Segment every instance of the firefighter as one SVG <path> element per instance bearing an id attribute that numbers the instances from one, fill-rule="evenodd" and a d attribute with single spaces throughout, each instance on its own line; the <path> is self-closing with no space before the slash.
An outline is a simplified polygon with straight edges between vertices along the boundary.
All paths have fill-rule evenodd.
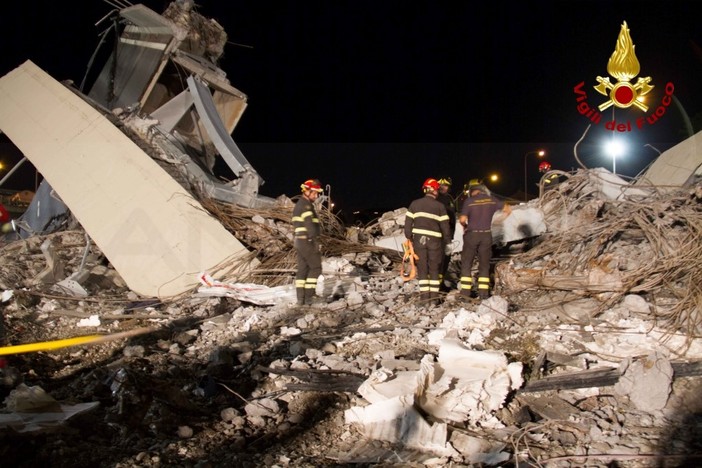
<path id="1" fill-rule="evenodd" d="M 445 205 L 449 220 L 449 230 L 450 234 L 449 238 L 445 240 L 444 254 L 440 277 L 440 290 L 447 293 L 449 289 L 444 282 L 447 275 L 449 265 L 451 257 L 451 251 L 456 222 L 456 202 L 450 191 L 452 184 L 452 179 L 449 177 L 444 177 L 438 180 L 439 186 L 439 191 L 436 199 Z"/>
<path id="2" fill-rule="evenodd" d="M 6 208 L 0 202 L 0 233 L 5 234 L 11 232 L 13 229 L 13 223 L 11 222 L 11 218 L 10 214 Z"/>
<path id="3" fill-rule="evenodd" d="M 421 303 L 429 305 L 436 305 L 439 299 L 440 277 L 445 245 L 450 236 L 449 231 L 449 217 L 445 206 L 437 200 L 440 185 L 436 179 L 429 178 L 421 185 L 424 196 L 413 201 L 407 209 L 404 231 L 405 237 L 413 244 L 414 252 L 418 255 L 417 264 L 417 276 L 419 283 Z"/>
<path id="4" fill-rule="evenodd" d="M 323 191 L 321 184 L 318 179 L 308 179 L 300 185 L 302 193 L 293 210 L 292 222 L 294 229 L 294 244 L 297 254 L 297 269 L 295 281 L 297 300 L 297 305 L 312 305 L 315 294 L 318 278 L 322 272 L 320 242 L 321 229 L 319 219 L 314 207 L 314 203 Z"/>
<path id="5" fill-rule="evenodd" d="M 481 300 L 489 297 L 490 283 L 490 262 L 492 254 L 492 241 L 491 224 L 494 213 L 501 210 L 508 215 L 511 213 L 511 206 L 493 197 L 482 183 L 474 183 L 480 181 L 472 180 L 469 189 L 469 196 L 464 203 L 459 214 L 459 223 L 464 227 L 463 244 L 463 249 L 461 257 L 461 276 L 459 288 L 461 296 L 470 297 L 473 285 L 472 266 L 474 258 L 478 256 L 478 295 Z"/>

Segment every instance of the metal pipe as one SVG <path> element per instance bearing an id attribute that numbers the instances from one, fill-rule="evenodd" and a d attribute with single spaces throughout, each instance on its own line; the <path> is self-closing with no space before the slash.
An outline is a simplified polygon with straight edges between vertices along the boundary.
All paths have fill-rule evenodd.
<path id="1" fill-rule="evenodd" d="M 25 156 L 16 164 L 13 167 L 0 181 L 0 188 L 6 180 L 27 160 L 26 156 Z"/>

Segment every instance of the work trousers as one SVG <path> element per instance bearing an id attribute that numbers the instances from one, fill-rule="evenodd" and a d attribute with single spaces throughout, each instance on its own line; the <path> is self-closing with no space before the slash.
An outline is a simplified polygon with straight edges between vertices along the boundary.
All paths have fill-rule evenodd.
<path id="1" fill-rule="evenodd" d="M 415 254 L 419 257 L 416 263 L 417 271 L 417 275 L 420 291 L 420 297 L 424 300 L 437 300 L 440 286 L 440 278 L 443 259 L 443 244 L 441 238 L 431 236 L 419 235 L 413 235 L 413 246 Z"/>
<path id="2" fill-rule="evenodd" d="M 318 242 L 304 239 L 296 239 L 294 244 L 297 254 L 297 268 L 295 285 L 296 287 L 297 301 L 299 305 L 312 304 L 312 300 L 315 294 L 318 278 L 322 272 L 321 259 Z"/>
<path id="3" fill-rule="evenodd" d="M 472 264 L 477 254 L 478 260 L 478 289 L 481 296 L 487 295 L 489 288 L 489 283 L 490 263 L 492 252 L 492 235 L 490 231 L 467 231 L 463 237 L 463 248 L 461 256 L 461 281 L 460 288 L 462 293 L 469 293 L 472 288 Z"/>

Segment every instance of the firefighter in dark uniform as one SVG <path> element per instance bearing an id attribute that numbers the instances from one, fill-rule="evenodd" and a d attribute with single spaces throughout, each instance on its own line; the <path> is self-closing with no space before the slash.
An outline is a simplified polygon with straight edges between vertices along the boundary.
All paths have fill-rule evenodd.
<path id="1" fill-rule="evenodd" d="M 295 282 L 298 305 L 311 305 L 315 294 L 318 278 L 322 271 L 319 237 L 321 232 L 319 219 L 313 204 L 323 190 L 320 182 L 316 179 L 310 179 L 301 184 L 302 195 L 293 209 L 292 223 L 294 228 L 294 244 L 297 254 L 297 269 Z"/>
<path id="2" fill-rule="evenodd" d="M 456 222 L 456 209 L 455 200 L 450 191 L 452 184 L 452 179 L 449 177 L 445 177 L 438 180 L 439 186 L 439 191 L 436 199 L 441 202 L 446 208 L 449 219 L 449 229 L 450 235 L 445 241 L 445 249 L 440 277 L 440 290 L 446 292 L 450 289 L 444 284 L 445 277 L 446 278 L 451 257 L 450 249 L 454 234 Z"/>
<path id="3" fill-rule="evenodd" d="M 492 254 L 492 238 L 491 227 L 493 215 L 501 210 L 508 215 L 512 212 L 510 206 L 492 196 L 483 184 L 479 183 L 469 187 L 469 195 L 461 208 L 459 216 L 459 223 L 464 227 L 463 244 L 461 259 L 461 277 L 459 289 L 462 296 L 470 297 L 473 285 L 472 266 L 474 258 L 478 255 L 478 294 L 481 299 L 489 298 L 490 282 L 490 262 Z"/>
<path id="4" fill-rule="evenodd" d="M 404 231 L 405 237 L 412 242 L 415 254 L 419 257 L 417 261 L 417 276 L 419 284 L 421 302 L 430 305 L 438 304 L 440 284 L 440 276 L 444 253 L 444 247 L 449 237 L 449 218 L 445 206 L 436 199 L 439 189 L 439 184 L 437 180 L 429 177 L 421 187 L 425 195 L 421 198 L 417 199 L 412 202 L 407 210 Z"/>

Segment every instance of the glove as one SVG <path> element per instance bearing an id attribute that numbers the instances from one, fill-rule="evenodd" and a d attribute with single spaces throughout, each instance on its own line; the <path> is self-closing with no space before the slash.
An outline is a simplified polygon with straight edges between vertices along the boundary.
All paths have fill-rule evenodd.
<path id="1" fill-rule="evenodd" d="M 450 256 L 452 254 L 453 248 L 453 244 L 451 243 L 449 243 L 444 245 L 444 253 L 446 256 Z"/>

